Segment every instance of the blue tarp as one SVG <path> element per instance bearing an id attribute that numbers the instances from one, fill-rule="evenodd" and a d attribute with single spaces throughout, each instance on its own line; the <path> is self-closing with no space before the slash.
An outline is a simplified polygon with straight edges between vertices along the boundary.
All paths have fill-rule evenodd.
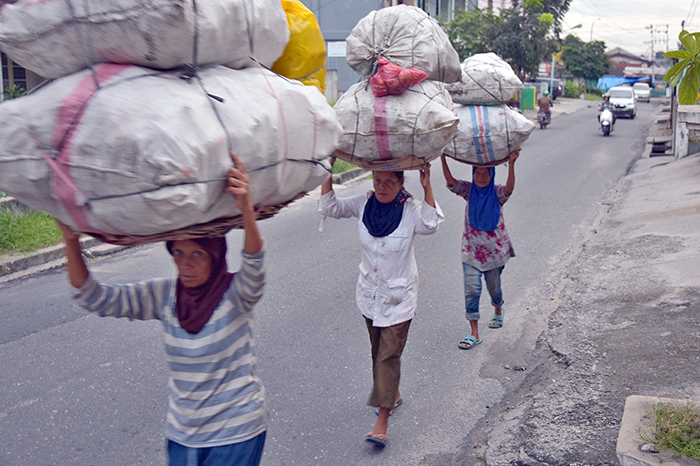
<path id="1" fill-rule="evenodd" d="M 612 87 L 624 84 L 632 84 L 641 81 L 648 80 L 650 77 L 630 78 L 626 78 L 622 76 L 612 76 L 606 75 L 599 79 L 597 84 L 597 88 L 601 90 L 606 91 Z"/>

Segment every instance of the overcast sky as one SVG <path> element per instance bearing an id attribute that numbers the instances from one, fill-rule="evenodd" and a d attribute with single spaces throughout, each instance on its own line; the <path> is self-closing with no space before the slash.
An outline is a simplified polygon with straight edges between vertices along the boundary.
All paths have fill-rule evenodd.
<path id="1" fill-rule="evenodd" d="M 691 32 L 700 32 L 700 0 L 573 0 L 564 19 L 562 38 L 572 32 L 586 42 L 591 40 L 591 29 L 593 40 L 601 40 L 605 42 L 608 49 L 620 47 L 632 53 L 646 57 L 650 55 L 652 34 L 649 25 L 654 27 L 654 51 L 667 51 L 666 39 L 668 36 L 668 50 L 677 50 L 678 36 L 681 30 L 681 22 L 685 20 L 685 29 Z M 580 28 L 569 30 L 580 24 Z"/>

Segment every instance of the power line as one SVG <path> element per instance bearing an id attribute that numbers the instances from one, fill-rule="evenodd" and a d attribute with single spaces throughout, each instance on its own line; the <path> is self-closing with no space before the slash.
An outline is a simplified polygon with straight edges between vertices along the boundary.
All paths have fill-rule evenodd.
<path id="1" fill-rule="evenodd" d="M 593 10 L 594 8 L 592 7 L 595 7 L 595 11 L 602 16 L 606 18 L 619 29 L 626 32 L 636 34 L 636 33 L 632 31 L 622 27 L 616 22 L 611 18 L 599 7 L 591 0 L 581 0 L 582 2 L 588 6 Z M 591 5 L 587 5 L 587 1 L 590 1 Z"/>
<path id="2" fill-rule="evenodd" d="M 692 11 L 694 6 L 695 6 L 696 0 L 692 0 L 689 10 L 688 15 L 686 17 L 685 21 L 688 22 L 691 12 Z"/>

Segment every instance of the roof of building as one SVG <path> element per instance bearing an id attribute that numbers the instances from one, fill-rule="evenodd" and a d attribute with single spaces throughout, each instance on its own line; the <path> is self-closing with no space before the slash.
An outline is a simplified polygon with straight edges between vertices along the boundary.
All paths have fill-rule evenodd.
<path id="1" fill-rule="evenodd" d="M 617 47 L 605 52 L 610 57 L 611 61 L 626 62 L 631 64 L 634 63 L 638 63 L 651 64 L 651 61 L 644 58 L 631 53 L 619 47 Z"/>

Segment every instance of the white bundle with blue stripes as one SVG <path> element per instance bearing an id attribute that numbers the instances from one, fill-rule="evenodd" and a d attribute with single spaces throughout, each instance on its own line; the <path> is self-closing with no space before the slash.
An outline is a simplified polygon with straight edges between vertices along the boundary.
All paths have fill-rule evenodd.
<path id="1" fill-rule="evenodd" d="M 46 78 L 56 78 L 70 74 L 99 63 L 125 63 L 160 69 L 170 69 L 185 65 L 222 64 L 236 69 L 255 65 L 250 55 L 269 67 L 282 55 L 290 36 L 286 15 L 279 0 L 56 0 L 48 1 L 21 0 L 0 8 L 0 49 L 14 61 Z"/>
<path id="2" fill-rule="evenodd" d="M 474 165 L 485 166 L 495 166 L 505 161 L 513 150 L 520 149 L 536 125 L 519 113 L 506 105 L 492 106 L 469 106 L 456 104 L 454 108 L 460 120 L 457 130 L 452 140 L 443 150 L 444 154 L 457 160 Z"/>

